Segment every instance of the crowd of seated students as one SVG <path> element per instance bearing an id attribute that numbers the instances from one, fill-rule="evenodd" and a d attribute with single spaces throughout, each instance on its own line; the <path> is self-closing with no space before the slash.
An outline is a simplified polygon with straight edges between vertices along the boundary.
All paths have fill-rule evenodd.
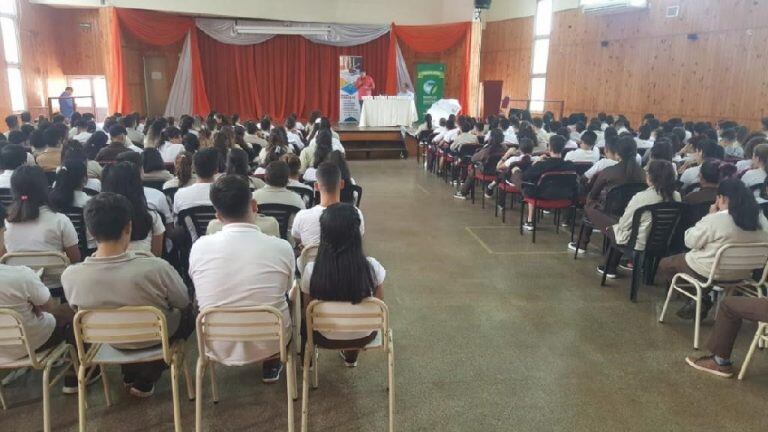
<path id="1" fill-rule="evenodd" d="M 285 295 L 294 283 L 298 256 L 304 248 L 317 248 L 316 259 L 301 262 L 301 289 L 306 299 L 358 302 L 373 295 L 381 299 L 385 270 L 377 260 L 365 256 L 362 249 L 363 213 L 348 199 L 341 202 L 349 184 L 355 184 L 344 156 L 344 150 L 328 120 L 317 112 L 305 127 L 292 114 L 283 127 L 267 117 L 241 125 L 236 118 L 213 112 L 206 120 L 198 117 L 143 119 L 136 114 L 111 116 L 98 126 L 91 115 L 77 115 L 73 125 L 59 115 L 19 127 L 15 115 L 6 119 L 16 143 L 0 138 L 0 189 L 9 189 L 13 199 L 10 205 L 0 205 L 0 253 L 53 252 L 65 254 L 71 264 L 58 279 L 64 296 L 53 302 L 48 287 L 31 271 L 0 265 L 0 308 L 8 307 L 22 314 L 32 349 L 40 350 L 74 338 L 70 324 L 77 309 L 154 306 L 165 312 L 171 339 L 186 339 L 193 331 L 197 308 L 273 305 L 284 313 L 286 328 L 292 323 Z M 262 360 L 264 382 L 277 382 L 282 369 L 276 345 L 221 343 L 212 358 L 232 366 Z M 165 366 L 163 361 L 122 366 L 123 380 L 130 394 L 139 397 L 151 396 Z M 177 218 L 184 210 L 211 205 L 216 213 L 205 234 L 191 245 L 179 240 L 187 228 Z M 339 347 L 346 366 L 357 365 L 357 348 L 369 342 L 375 335 L 360 335 L 350 340 L 317 334 L 314 342 L 329 348 Z M 277 219 L 258 213 L 259 205 L 284 204 L 297 208 L 287 239 L 281 238 Z M 81 210 L 86 225 L 87 247 L 83 248 L 73 223 L 63 211 Z M 170 252 L 180 245 L 190 247 L 187 263 L 175 262 Z M 300 195 L 289 186 L 320 195 L 317 204 L 308 208 Z M 0 362 L 21 357 L 26 353 L 0 348 Z M 77 378 L 65 376 L 64 393 L 77 393 Z M 163 187 L 148 187 L 156 181 Z M 311 182 L 305 177 L 311 169 Z"/>
<path id="2" fill-rule="evenodd" d="M 584 218 L 614 246 L 626 245 L 630 239 L 635 212 L 646 206 L 666 202 L 683 202 L 689 205 L 709 208 L 692 221 L 684 235 L 684 245 L 687 252 L 662 258 L 658 267 L 658 278 L 668 284 L 676 273 L 684 273 L 706 280 L 718 249 L 727 244 L 768 242 L 768 221 L 765 217 L 768 177 L 768 118 L 762 120 L 762 129 L 750 133 L 748 128 L 731 121 L 721 121 L 714 125 L 706 122 L 684 122 L 679 118 L 661 121 L 651 114 L 645 115 L 636 134 L 627 118 L 600 113 L 594 119 L 578 113 L 558 120 L 549 112 L 535 119 L 526 110 L 510 110 L 510 114 L 489 117 L 476 142 L 462 140 L 461 145 L 478 144 L 474 154 L 459 155 L 455 143 L 473 125 L 484 123 L 468 117 L 441 118 L 436 127 L 431 116 L 411 131 L 421 142 L 427 170 L 454 176 L 452 184 L 457 186 L 456 198 L 465 199 L 475 186 L 475 173 L 479 170 L 497 175 L 484 192 L 489 199 L 502 181 L 513 186 L 525 197 L 531 195 L 538 180 L 547 172 L 574 172 L 579 174 L 578 197 L 574 197 L 574 204 L 582 201 Z M 692 367 L 721 376 L 732 376 L 730 356 L 742 319 L 768 322 L 768 300 L 744 297 L 728 297 L 722 302 L 723 316 L 718 316 L 710 342 L 711 355 L 686 360 Z M 621 248 L 608 248 L 613 251 L 606 266 L 598 265 L 597 272 L 609 278 L 618 278 L 618 269 L 632 270 L 631 257 L 621 257 Z M 623 208 L 606 208 L 608 192 L 624 186 L 635 189 Z M 651 227 L 651 214 L 644 211 L 639 220 L 635 250 L 643 251 Z M 591 227 L 580 235 L 580 241 L 568 243 L 568 250 L 584 255 L 593 233 Z M 695 304 L 691 299 L 676 314 L 683 319 L 695 319 Z M 530 205 L 522 228 L 534 230 L 535 207 Z M 706 292 L 701 314 L 705 317 L 714 303 Z M 734 279 L 751 277 L 748 271 L 727 275 Z M 575 164 L 584 164 L 586 169 L 579 173 Z M 547 144 L 545 149 L 536 148 L 542 142 Z M 501 154 L 500 160 L 489 157 Z"/>

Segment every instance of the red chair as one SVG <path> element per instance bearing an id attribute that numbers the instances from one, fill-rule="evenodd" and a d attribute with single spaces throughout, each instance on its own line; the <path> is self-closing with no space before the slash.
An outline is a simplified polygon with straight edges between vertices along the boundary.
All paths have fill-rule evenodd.
<path id="1" fill-rule="evenodd" d="M 506 208 L 506 199 L 507 193 L 511 195 L 510 209 L 514 209 L 515 197 L 522 194 L 521 189 L 516 185 L 508 180 L 504 180 L 497 185 L 495 216 L 498 216 L 498 211 L 500 207 L 501 209 L 502 224 L 506 222 L 505 218 Z"/>
<path id="2" fill-rule="evenodd" d="M 572 208 L 576 205 L 578 190 L 578 174 L 574 171 L 554 171 L 543 173 L 536 184 L 528 183 L 523 183 L 523 202 L 521 206 L 521 213 L 519 231 L 523 236 L 523 225 L 526 212 L 526 206 L 533 206 L 534 211 L 532 243 L 535 243 L 537 223 L 539 216 L 538 211 L 543 210 L 553 211 L 556 231 L 559 233 L 560 214 L 562 210 Z"/>
<path id="3" fill-rule="evenodd" d="M 490 183 L 496 181 L 497 179 L 496 167 L 502 156 L 491 157 L 485 164 L 479 162 L 474 164 L 475 176 L 475 180 L 470 191 L 471 198 L 473 205 L 475 202 L 475 189 L 479 181 L 481 187 L 481 205 L 484 209 L 485 197 L 485 190 Z"/>

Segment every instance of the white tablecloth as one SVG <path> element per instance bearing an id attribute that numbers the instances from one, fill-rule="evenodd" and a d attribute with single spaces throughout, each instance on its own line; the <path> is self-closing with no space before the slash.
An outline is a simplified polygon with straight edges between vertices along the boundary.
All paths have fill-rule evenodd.
<path id="1" fill-rule="evenodd" d="M 361 127 L 407 126 L 410 126 L 419 119 L 413 99 L 378 99 L 364 99 L 359 125 Z"/>

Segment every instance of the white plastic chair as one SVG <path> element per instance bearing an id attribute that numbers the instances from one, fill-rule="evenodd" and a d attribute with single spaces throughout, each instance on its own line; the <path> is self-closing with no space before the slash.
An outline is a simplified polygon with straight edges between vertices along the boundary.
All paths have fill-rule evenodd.
<path id="1" fill-rule="evenodd" d="M 316 245 L 305 246 L 300 255 L 297 259 L 297 267 L 300 274 L 303 274 L 307 264 L 315 261 L 320 247 Z"/>
<path id="2" fill-rule="evenodd" d="M 43 275 L 42 280 L 45 286 L 51 289 L 56 289 L 61 288 L 60 276 L 66 268 L 71 262 L 63 252 L 43 251 L 44 252 L 21 252 L 7 253 L 0 258 L 0 264 L 4 264 L 14 266 L 26 266 L 36 271 L 43 270 Z"/>
<path id="3" fill-rule="evenodd" d="M 313 335 L 314 331 L 338 333 L 367 333 L 377 332 L 376 338 L 363 348 L 350 347 L 350 349 L 372 350 L 381 349 L 387 352 L 388 358 L 389 427 L 389 431 L 394 432 L 394 407 L 395 403 L 394 374 L 394 351 L 392 330 L 389 326 L 389 316 L 387 304 L 376 298 L 370 297 L 355 305 L 344 302 L 323 302 L 315 300 L 308 305 L 305 313 L 307 333 L 307 340 L 305 348 L 303 367 L 302 410 L 301 431 L 306 432 L 308 425 L 309 384 L 310 360 L 314 358 L 312 382 L 313 389 L 318 387 L 318 376 L 319 366 L 318 348 L 315 344 Z"/>
<path id="4" fill-rule="evenodd" d="M 78 373 L 78 393 L 79 427 L 80 432 L 85 432 L 86 416 L 86 369 L 94 365 L 117 365 L 164 360 L 170 367 L 175 432 L 182 431 L 178 384 L 178 378 L 180 371 L 184 374 L 189 400 L 193 399 L 192 381 L 184 362 L 184 340 L 178 340 L 170 343 L 165 315 L 158 308 L 146 306 L 112 309 L 80 310 L 75 316 L 73 324 L 78 355 L 80 362 Z M 119 344 L 146 344 L 157 344 L 145 349 L 120 350 L 112 345 Z M 108 380 L 102 369 L 102 379 L 107 406 L 111 406 Z M 86 352 L 84 344 L 93 344 Z"/>
<path id="5" fill-rule="evenodd" d="M 693 347 L 697 350 L 699 346 L 702 294 L 704 289 L 712 288 L 716 285 L 741 286 L 752 283 L 758 284 L 761 282 L 752 282 L 748 279 L 726 284 L 720 283 L 716 280 L 723 272 L 736 271 L 746 272 L 765 267 L 768 260 L 768 243 L 750 243 L 745 244 L 731 244 L 723 246 L 718 250 L 707 280 L 703 282 L 693 276 L 683 273 L 679 273 L 674 276 L 669 288 L 667 296 L 658 321 L 663 322 L 665 314 L 673 293 L 676 291 L 696 301 L 695 327 Z M 688 292 L 691 288 L 695 289 L 695 295 Z"/>
<path id="6" fill-rule="evenodd" d="M 77 371 L 77 358 L 75 348 L 63 341 L 58 345 L 37 353 L 29 344 L 25 327 L 19 314 L 11 309 L 0 309 L 0 346 L 7 347 L 23 345 L 27 352 L 27 357 L 9 362 L 0 362 L 0 369 L 11 369 L 32 368 L 38 370 L 43 370 L 42 385 L 43 412 L 44 432 L 50 432 L 51 428 L 50 411 L 50 388 L 57 384 L 71 365 L 74 371 Z M 50 375 L 53 364 L 65 355 L 69 355 L 69 363 L 51 380 Z M 0 400 L 3 410 L 7 409 L 5 400 L 2 390 L 2 384 L 0 384 Z"/>
<path id="7" fill-rule="evenodd" d="M 200 312 L 197 318 L 197 333 L 199 354 L 196 370 L 196 408 L 195 423 L 197 432 L 202 432 L 202 396 L 205 371 L 210 366 L 213 403 L 218 403 L 218 389 L 215 376 L 215 360 L 208 355 L 207 351 L 215 351 L 210 342 L 239 342 L 243 343 L 262 342 L 275 342 L 279 344 L 280 361 L 286 364 L 287 397 L 288 401 L 288 432 L 294 432 L 294 401 L 297 397 L 296 370 L 297 351 L 295 347 L 298 343 L 296 338 L 286 331 L 283 322 L 283 314 L 276 307 L 266 306 L 235 308 L 208 308 Z M 266 358 L 253 358 L 252 363 L 262 361 Z M 291 337 L 292 349 L 285 347 Z"/>
<path id="8" fill-rule="evenodd" d="M 737 379 L 742 380 L 744 377 L 747 369 L 758 346 L 766 346 L 768 343 L 768 323 L 760 322 L 748 352 L 745 358 Z"/>

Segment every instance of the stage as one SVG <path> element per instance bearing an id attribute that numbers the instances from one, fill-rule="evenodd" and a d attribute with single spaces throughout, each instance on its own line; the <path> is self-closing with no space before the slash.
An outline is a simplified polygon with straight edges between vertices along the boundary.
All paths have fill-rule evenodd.
<path id="1" fill-rule="evenodd" d="M 338 133 L 349 160 L 406 158 L 415 154 L 417 146 L 415 139 L 407 135 L 404 139 L 401 127 L 359 127 L 354 124 L 345 124 L 339 123 L 332 127 Z"/>

